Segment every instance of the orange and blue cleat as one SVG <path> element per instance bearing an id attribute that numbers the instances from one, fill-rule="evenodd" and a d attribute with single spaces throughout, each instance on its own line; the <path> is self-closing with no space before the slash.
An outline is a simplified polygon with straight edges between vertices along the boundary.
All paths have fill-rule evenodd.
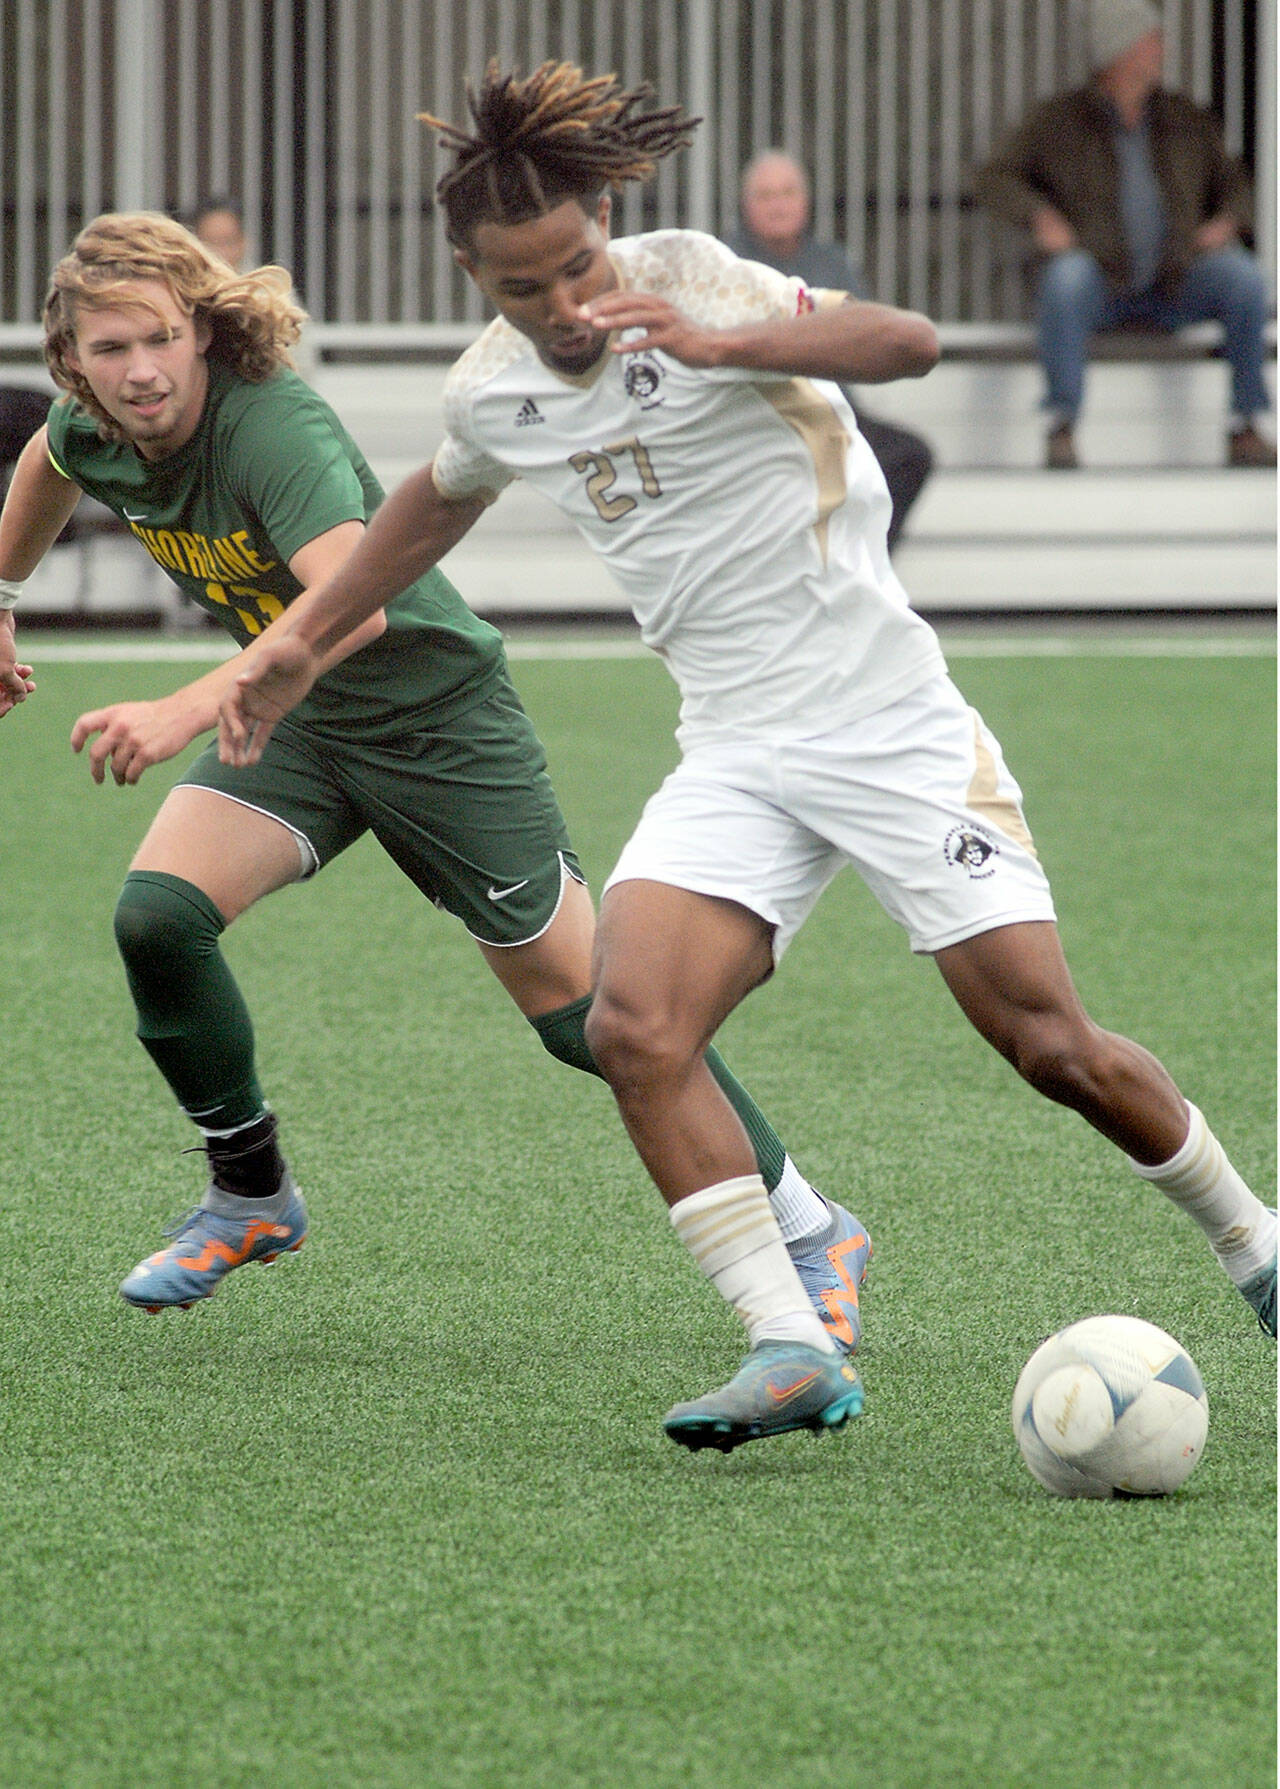
<path id="1" fill-rule="evenodd" d="M 731 1382 L 699 1399 L 677 1405 L 663 1419 L 664 1430 L 673 1441 L 694 1450 L 710 1447 L 726 1453 L 746 1442 L 799 1429 L 808 1429 L 820 1434 L 841 1428 L 862 1410 L 863 1390 L 856 1370 L 843 1354 L 787 1341 L 765 1341 L 751 1350 Z"/>
<path id="2" fill-rule="evenodd" d="M 806 1242 L 802 1251 L 792 1250 L 792 1258 L 807 1295 L 839 1351 L 854 1354 L 860 1342 L 862 1325 L 859 1304 L 859 1289 L 865 1279 L 872 1246 L 865 1228 L 848 1210 L 827 1199 L 832 1221 L 827 1230 Z"/>
<path id="3" fill-rule="evenodd" d="M 152 1314 L 173 1306 L 184 1309 L 213 1294 L 223 1277 L 233 1269 L 254 1262 L 270 1263 L 283 1253 L 300 1249 L 308 1229 L 307 1210 L 292 1176 L 286 1171 L 280 1190 L 269 1199 L 251 1199 L 228 1193 L 211 1184 L 201 1205 L 163 1233 L 175 1239 L 171 1245 L 138 1264 L 123 1281 L 119 1292 L 127 1302 Z"/>

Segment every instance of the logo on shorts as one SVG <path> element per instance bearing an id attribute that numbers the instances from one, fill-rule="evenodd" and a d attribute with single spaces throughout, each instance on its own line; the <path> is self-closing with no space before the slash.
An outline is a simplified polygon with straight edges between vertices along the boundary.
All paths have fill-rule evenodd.
<path id="1" fill-rule="evenodd" d="M 663 402 L 663 395 L 659 389 L 662 376 L 662 368 L 653 358 L 642 353 L 629 358 L 624 376 L 624 386 L 628 396 L 637 402 L 642 410 L 655 407 Z"/>
<path id="2" fill-rule="evenodd" d="M 995 868 L 994 860 L 999 854 L 999 847 L 985 830 L 970 823 L 965 825 L 953 827 L 944 840 L 943 849 L 946 860 L 951 866 L 963 869 L 971 879 L 980 879 L 993 875 Z"/>
<path id="3" fill-rule="evenodd" d="M 514 884 L 503 888 L 492 885 L 487 890 L 487 898 L 493 902 L 502 902 L 528 885 L 529 877 Z"/>

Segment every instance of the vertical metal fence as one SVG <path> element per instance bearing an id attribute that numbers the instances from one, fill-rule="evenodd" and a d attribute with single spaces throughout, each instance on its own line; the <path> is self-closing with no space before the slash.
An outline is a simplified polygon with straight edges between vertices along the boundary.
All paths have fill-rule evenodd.
<path id="1" fill-rule="evenodd" d="M 415 114 L 462 115 L 464 78 L 479 75 L 489 54 L 527 68 L 551 55 L 652 85 L 706 118 L 693 149 L 663 165 L 652 187 L 624 194 L 617 223 L 621 231 L 681 222 L 722 234 L 736 225 L 738 172 L 753 151 L 775 144 L 797 153 L 813 172 L 816 232 L 845 242 L 875 296 L 923 308 L 942 321 L 1014 320 L 1026 313 L 1024 281 L 1017 247 L 970 202 L 972 170 L 1035 99 L 1085 78 L 1082 13 L 1078 0 L 647 0 L 233 0 L 5 0 L 0 12 L 0 325 L 10 339 L 36 322 L 49 268 L 82 223 L 102 209 L 146 207 L 183 212 L 213 192 L 237 199 L 258 254 L 289 265 L 314 317 L 346 326 L 465 322 L 479 316 L 475 293 L 456 271 L 434 215 L 435 153 Z M 1168 81 L 1219 111 L 1229 146 L 1256 167 L 1260 253 L 1275 268 L 1275 0 L 1165 0 Z"/>

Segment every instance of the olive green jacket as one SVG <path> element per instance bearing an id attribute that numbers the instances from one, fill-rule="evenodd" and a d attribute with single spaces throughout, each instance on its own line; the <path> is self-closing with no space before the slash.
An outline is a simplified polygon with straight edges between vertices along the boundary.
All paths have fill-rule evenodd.
<path id="1" fill-rule="evenodd" d="M 1094 84 L 1042 102 L 999 146 L 989 162 L 976 173 L 975 194 L 979 202 L 1013 224 L 1028 226 L 1036 209 L 1048 202 L 1068 220 L 1082 248 L 1093 255 L 1114 287 L 1122 290 L 1129 282 L 1129 256 L 1120 207 L 1118 164 L 1113 141 L 1115 111 L 1102 91 Z M 1227 212 L 1247 231 L 1251 219 L 1249 182 L 1242 166 L 1226 152 L 1219 124 L 1212 114 L 1179 93 L 1158 89 L 1149 97 L 1148 117 L 1153 165 L 1167 207 L 1168 234 L 1156 285 L 1166 292 L 1177 282 L 1195 257 L 1194 232 L 1206 220 Z"/>

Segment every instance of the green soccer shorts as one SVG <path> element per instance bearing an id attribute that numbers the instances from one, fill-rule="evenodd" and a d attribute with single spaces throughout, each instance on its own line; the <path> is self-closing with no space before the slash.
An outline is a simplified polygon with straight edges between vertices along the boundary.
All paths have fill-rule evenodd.
<path id="1" fill-rule="evenodd" d="M 259 764 L 238 769 L 220 762 L 215 741 L 198 756 L 179 784 L 207 788 L 281 821 L 297 837 L 311 876 L 369 830 L 413 883 L 435 904 L 455 915 L 479 943 L 510 947 L 530 942 L 546 930 L 558 909 L 566 876 L 584 880 L 547 772 L 545 752 L 513 687 L 504 675 L 490 693 L 434 730 L 422 714 L 407 715 L 400 731 L 384 724 L 345 735 L 282 721 L 271 735 Z"/>

